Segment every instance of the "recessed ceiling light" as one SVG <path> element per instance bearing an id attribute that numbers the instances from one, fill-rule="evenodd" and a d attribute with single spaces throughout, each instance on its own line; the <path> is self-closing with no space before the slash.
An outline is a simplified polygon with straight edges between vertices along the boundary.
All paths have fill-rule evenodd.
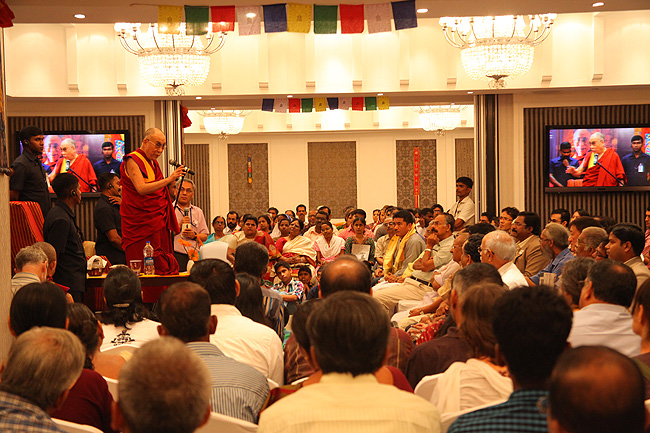
<path id="1" fill-rule="evenodd" d="M 377 96 L 382 96 L 385 94 L 381 93 L 378 93 Z"/>
<path id="2" fill-rule="evenodd" d="M 203 98 L 201 96 L 197 96 L 196 99 L 199 100 Z"/>
<path id="3" fill-rule="evenodd" d="M 85 19 L 86 16 L 83 14 L 75 14 L 74 17 L 78 19 Z"/>
<path id="4" fill-rule="evenodd" d="M 246 17 L 249 18 L 255 18 L 256 16 L 256 14 L 251 12 L 250 12 L 246 14 Z"/>
<path id="5" fill-rule="evenodd" d="M 594 7 L 599 7 L 604 6 L 605 3 L 603 2 L 596 2 L 591 5 Z"/>
<path id="6" fill-rule="evenodd" d="M 293 98 L 293 95 L 287 95 L 287 98 Z"/>
<path id="7" fill-rule="evenodd" d="M 415 12 L 422 14 L 427 13 L 428 11 L 428 9 L 426 8 L 420 8 Z"/>
<path id="8" fill-rule="evenodd" d="M 466 92 L 469 94 L 473 94 L 475 92 L 471 91 Z"/>

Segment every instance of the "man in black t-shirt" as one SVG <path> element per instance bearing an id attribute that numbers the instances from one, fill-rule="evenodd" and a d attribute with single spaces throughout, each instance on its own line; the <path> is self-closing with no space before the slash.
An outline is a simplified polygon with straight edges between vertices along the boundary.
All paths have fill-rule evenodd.
<path id="1" fill-rule="evenodd" d="M 19 138 L 23 147 L 23 153 L 15 159 L 12 165 L 14 173 L 10 179 L 10 199 L 13 201 L 31 201 L 39 203 L 44 219 L 51 207 L 48 186 L 47 176 L 41 162 L 44 143 L 44 136 L 42 131 L 38 128 L 34 126 L 29 126 L 22 129 L 19 133 Z"/>
<path id="2" fill-rule="evenodd" d="M 624 156 L 621 160 L 628 181 L 627 185 L 632 186 L 646 186 L 650 184 L 650 156 L 643 151 L 644 144 L 643 137 L 639 135 L 634 135 L 631 139 L 631 143 L 632 153 Z"/>
<path id="3" fill-rule="evenodd" d="M 93 168 L 96 174 L 98 179 L 102 173 L 115 173 L 119 178 L 120 174 L 120 170 L 121 162 L 113 158 L 114 146 L 112 142 L 108 141 L 102 144 L 102 150 L 103 158 L 93 164 Z"/>
<path id="4" fill-rule="evenodd" d="M 94 209 L 94 223 L 97 231 L 96 248 L 96 254 L 106 256 L 112 265 L 119 264 L 126 264 L 126 260 L 124 251 L 121 245 L 122 239 L 120 208 L 121 200 L 121 186 L 119 177 L 114 173 L 104 173 L 99 176 L 98 183 L 101 193 L 100 197 Z"/>

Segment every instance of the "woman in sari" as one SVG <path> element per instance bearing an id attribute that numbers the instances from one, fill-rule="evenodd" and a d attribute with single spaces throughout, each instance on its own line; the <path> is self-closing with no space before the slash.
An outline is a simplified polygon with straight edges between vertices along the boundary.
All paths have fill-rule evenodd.
<path id="1" fill-rule="evenodd" d="M 345 241 L 341 238 L 337 236 L 334 236 L 333 227 L 329 221 L 325 221 L 321 223 L 321 234 L 313 244 L 317 254 L 317 263 L 319 266 L 332 261 L 338 257 L 342 252 L 345 246 Z"/>
<path id="2" fill-rule="evenodd" d="M 276 247 L 279 252 L 286 241 L 286 239 L 289 235 L 289 229 L 290 221 L 288 217 L 283 214 L 279 214 L 276 220 L 276 225 L 271 235 L 272 239 L 276 242 Z M 282 244 L 278 245 L 279 241 Z"/>
<path id="3" fill-rule="evenodd" d="M 226 226 L 226 220 L 221 216 L 216 216 L 212 222 L 214 233 L 210 234 L 204 244 L 216 241 L 220 241 L 229 244 L 232 238 L 232 234 L 225 234 L 224 230 Z"/>
<path id="4" fill-rule="evenodd" d="M 272 225 L 270 217 L 267 215 L 262 215 L 258 217 L 258 230 L 268 234 L 270 234 L 270 233 L 272 229 Z"/>
<path id="5" fill-rule="evenodd" d="M 292 221 L 289 227 L 289 235 L 286 242 L 283 247 L 281 254 L 284 260 L 294 267 L 305 264 L 315 266 L 316 257 L 316 253 L 314 249 L 313 242 L 308 238 L 301 235 L 304 225 L 303 221 L 295 219 L 297 220 Z"/>
<path id="6" fill-rule="evenodd" d="M 353 220 L 352 227 L 355 234 L 347 238 L 345 242 L 345 254 L 353 254 L 352 249 L 355 244 L 369 247 L 369 251 L 359 251 L 356 255 L 360 260 L 367 261 L 374 265 L 375 261 L 375 243 L 373 239 L 365 235 L 366 225 L 365 218 L 357 217 Z"/>

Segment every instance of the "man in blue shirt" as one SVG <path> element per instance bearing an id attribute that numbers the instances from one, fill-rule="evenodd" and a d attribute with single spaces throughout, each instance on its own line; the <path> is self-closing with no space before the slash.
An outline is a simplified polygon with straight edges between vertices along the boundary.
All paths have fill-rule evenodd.
<path id="1" fill-rule="evenodd" d="M 643 137 L 639 135 L 634 135 L 631 139 L 632 152 L 620 159 L 628 180 L 627 185 L 632 186 L 647 186 L 650 182 L 650 156 L 643 151 Z"/>
<path id="2" fill-rule="evenodd" d="M 120 176 L 120 170 L 121 162 L 114 159 L 113 156 L 114 147 L 113 143 L 107 141 L 102 144 L 102 149 L 103 159 L 94 163 L 93 168 L 98 179 L 102 173 L 114 173 Z"/>
<path id="3" fill-rule="evenodd" d="M 567 142 L 562 142 L 560 145 L 560 154 L 558 157 L 551 159 L 549 170 L 549 181 L 556 187 L 566 187 L 568 179 L 576 179 L 571 175 L 566 173 L 567 167 L 572 166 L 576 168 L 579 166 L 579 161 L 571 157 L 571 143 Z"/>
<path id="4" fill-rule="evenodd" d="M 496 351 L 498 361 L 505 362 L 513 382 L 514 391 L 506 402 L 479 410 L 460 416 L 449 428 L 448 433 L 501 433 L 508 432 L 527 433 L 547 433 L 547 416 L 540 413 L 536 405 L 539 398 L 547 395 L 548 383 L 554 365 L 567 346 L 567 340 L 572 324 L 572 311 L 564 299 L 560 295 L 546 287 L 518 287 L 503 295 L 496 303 L 494 307 L 493 331 L 497 341 Z"/>

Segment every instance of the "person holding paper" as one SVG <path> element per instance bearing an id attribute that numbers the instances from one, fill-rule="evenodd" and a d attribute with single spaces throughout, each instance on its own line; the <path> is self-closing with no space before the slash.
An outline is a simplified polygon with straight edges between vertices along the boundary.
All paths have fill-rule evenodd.
<path id="1" fill-rule="evenodd" d="M 351 226 L 355 234 L 347 238 L 345 242 L 345 254 L 351 254 L 363 261 L 367 261 L 374 265 L 375 261 L 375 243 L 373 239 L 365 234 L 366 228 L 366 223 L 364 218 L 360 217 L 355 217 Z"/>

